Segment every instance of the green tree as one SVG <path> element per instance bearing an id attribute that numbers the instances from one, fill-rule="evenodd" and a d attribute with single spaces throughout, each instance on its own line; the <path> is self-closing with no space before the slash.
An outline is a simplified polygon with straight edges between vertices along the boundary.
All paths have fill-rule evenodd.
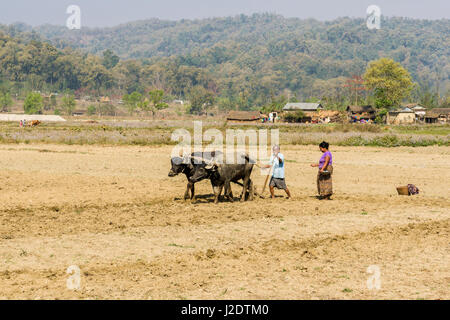
<path id="1" fill-rule="evenodd" d="M 219 97 L 217 103 L 220 109 L 225 110 L 230 110 L 234 109 L 237 103 L 231 98 L 229 97 Z"/>
<path id="2" fill-rule="evenodd" d="M 128 111 L 131 115 L 135 112 L 137 108 L 145 109 L 144 98 L 142 94 L 136 91 L 130 94 L 125 94 L 122 98 Z"/>
<path id="3" fill-rule="evenodd" d="M 262 111 L 266 113 L 268 113 L 274 111 L 281 111 L 288 101 L 286 97 L 283 95 L 282 95 L 278 97 L 272 96 L 271 99 L 271 103 L 266 106 L 262 108 Z"/>
<path id="4" fill-rule="evenodd" d="M 391 59 L 385 58 L 381 58 L 381 59 L 371 62 L 365 72 L 364 77 L 366 86 L 374 91 L 375 103 L 377 108 L 399 105 L 404 98 L 408 96 L 413 87 L 412 79 L 408 71 L 405 69 L 398 63 Z"/>
<path id="5" fill-rule="evenodd" d="M 2 112 L 6 112 L 10 111 L 10 107 L 12 106 L 13 102 L 13 101 L 9 93 L 7 92 L 0 92 L 0 107 Z"/>
<path id="6" fill-rule="evenodd" d="M 450 95 L 448 90 L 446 94 L 446 95 L 443 99 L 441 105 L 441 107 L 445 108 L 449 108 L 450 106 Z"/>
<path id="7" fill-rule="evenodd" d="M 75 110 L 76 104 L 75 98 L 74 95 L 70 94 L 65 94 L 62 99 L 62 106 L 65 111 L 67 115 L 72 115 L 73 111 Z"/>
<path id="8" fill-rule="evenodd" d="M 87 109 L 87 114 L 90 115 L 94 115 L 96 112 L 96 107 L 94 105 L 90 105 Z"/>
<path id="9" fill-rule="evenodd" d="M 97 109 L 100 115 L 116 116 L 116 111 L 117 111 L 115 106 L 111 104 L 107 103 L 101 103 L 98 105 L 98 109 Z"/>
<path id="10" fill-rule="evenodd" d="M 103 61 L 102 63 L 105 68 L 110 69 L 114 68 L 118 63 L 120 59 L 117 55 L 115 55 L 113 51 L 109 49 L 108 49 L 103 52 Z"/>
<path id="11" fill-rule="evenodd" d="M 194 114 L 200 114 L 204 112 L 206 107 L 211 104 L 214 103 L 214 94 L 203 87 L 201 86 L 195 86 L 190 92 L 189 96 L 191 107 L 190 105 L 189 113 Z"/>
<path id="12" fill-rule="evenodd" d="M 423 106 L 430 108 L 438 107 L 439 103 L 439 96 L 437 91 L 433 91 L 427 84 L 421 84 L 423 85 L 419 85 L 415 86 L 415 90 L 413 92 L 412 97 L 414 98 L 414 102 L 416 102 Z"/>
<path id="13" fill-rule="evenodd" d="M 24 112 L 27 114 L 38 114 L 42 113 L 43 105 L 43 99 L 40 93 L 32 92 L 27 95 L 27 96 L 24 102 Z"/>
<path id="14" fill-rule="evenodd" d="M 168 104 L 164 102 L 163 103 L 164 96 L 164 92 L 165 91 L 156 89 L 150 91 L 149 94 L 151 105 L 152 113 L 154 116 L 154 113 L 158 110 L 164 109 L 168 107 Z"/>
<path id="15" fill-rule="evenodd" d="M 57 106 L 57 101 L 56 96 L 55 94 L 51 94 L 50 97 L 50 105 L 54 108 L 58 107 Z"/>
<path id="16" fill-rule="evenodd" d="M 388 111 L 386 108 L 381 108 L 377 113 L 375 120 L 375 122 L 380 124 L 385 122 Z"/>

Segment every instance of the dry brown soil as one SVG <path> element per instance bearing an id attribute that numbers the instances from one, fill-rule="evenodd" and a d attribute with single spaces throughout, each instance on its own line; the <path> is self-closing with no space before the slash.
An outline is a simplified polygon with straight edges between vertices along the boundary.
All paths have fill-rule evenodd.
<path id="1" fill-rule="evenodd" d="M 294 197 L 287 201 L 279 190 L 275 200 L 263 199 L 242 203 L 223 202 L 214 204 L 210 185 L 206 180 L 197 184 L 198 202 L 194 204 L 181 200 L 186 183 L 184 175 L 168 179 L 170 147 L 122 147 L 43 145 L 0 145 L 0 298 L 41 299 L 308 299 L 449 299 L 450 267 L 450 202 L 449 198 L 450 164 L 450 147 L 409 148 L 333 147 L 335 173 L 333 178 L 335 193 L 332 201 L 317 201 L 315 182 L 316 170 L 308 165 L 321 156 L 316 146 L 283 146 L 286 159 L 286 181 Z M 81 286 L 79 290 L 69 290 L 65 284 L 69 276 L 66 271 L 71 264 L 81 268 Z M 380 267 L 381 290 L 369 290 L 367 268 L 372 265 Z M 397 196 L 395 186 L 415 183 L 420 189 L 420 196 Z M 255 169 L 252 177 L 260 191 L 265 178 Z M 237 197 L 240 189 L 235 185 L 233 192 Z"/>

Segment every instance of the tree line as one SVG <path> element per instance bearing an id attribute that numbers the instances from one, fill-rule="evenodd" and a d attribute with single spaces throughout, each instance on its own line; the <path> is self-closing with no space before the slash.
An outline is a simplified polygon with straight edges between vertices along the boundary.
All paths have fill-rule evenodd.
<path id="1" fill-rule="evenodd" d="M 363 77 L 371 61 L 386 57 L 400 63 L 409 73 L 413 83 L 403 98 L 432 107 L 448 105 L 450 83 L 449 46 L 450 23 L 448 19 L 434 21 L 398 18 L 383 18 L 381 30 L 368 30 L 363 19 L 342 18 L 326 22 L 288 18 L 270 14 L 196 20 L 164 21 L 153 19 L 105 29 L 85 29 L 75 32 L 60 27 L 46 26 L 31 28 L 25 25 L 0 26 L 0 45 L 1 91 L 20 96 L 34 90 L 64 92 L 68 90 L 88 95 L 125 95 L 133 101 L 141 100 L 139 108 L 134 102 L 126 104 L 130 112 L 138 108 L 151 112 L 157 109 L 151 101 L 149 91 L 162 90 L 164 103 L 177 97 L 191 101 L 191 112 L 200 113 L 212 103 L 224 109 L 278 108 L 288 101 L 320 101 L 328 108 L 338 108 L 354 102 L 380 105 L 380 95 L 367 83 L 367 90 L 355 94 L 347 84 L 354 75 Z M 385 101 L 381 104 L 389 104 L 393 101 Z"/>

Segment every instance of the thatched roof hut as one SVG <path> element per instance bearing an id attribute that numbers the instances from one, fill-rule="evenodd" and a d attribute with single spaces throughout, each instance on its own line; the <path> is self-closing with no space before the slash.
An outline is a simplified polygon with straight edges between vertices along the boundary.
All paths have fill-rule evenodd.
<path id="1" fill-rule="evenodd" d="M 354 114 L 369 113 L 375 113 L 376 111 L 373 107 L 369 105 L 363 106 L 351 106 L 349 105 L 346 110 L 348 111 L 346 112 L 350 112 Z"/>
<path id="2" fill-rule="evenodd" d="M 446 116 L 450 115 L 450 108 L 435 108 L 427 111 L 427 114 L 441 115 L 446 115 Z"/>
<path id="3" fill-rule="evenodd" d="M 364 120 L 371 120 L 373 121 L 376 117 L 376 109 L 369 105 L 365 105 L 367 106 L 348 106 L 346 110 L 348 115 L 348 117 L 351 122 L 355 121 Z"/>
<path id="4" fill-rule="evenodd" d="M 227 120 L 230 121 L 240 121 L 247 122 L 254 121 L 258 121 L 261 119 L 261 115 L 259 111 L 230 111 L 227 116 Z"/>
<path id="5" fill-rule="evenodd" d="M 450 108 L 435 108 L 427 111 L 424 117 L 426 122 L 429 123 L 434 123 L 439 122 L 443 123 L 450 122 Z"/>

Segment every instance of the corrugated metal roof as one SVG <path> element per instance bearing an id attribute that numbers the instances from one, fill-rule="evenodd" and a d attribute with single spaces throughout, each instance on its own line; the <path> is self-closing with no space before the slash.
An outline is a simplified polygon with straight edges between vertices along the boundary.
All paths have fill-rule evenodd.
<path id="1" fill-rule="evenodd" d="M 288 103 L 283 107 L 283 111 L 296 110 L 317 110 L 318 108 L 322 108 L 321 104 L 319 103 Z"/>
<path id="2" fill-rule="evenodd" d="M 422 106 L 417 103 L 408 103 L 410 104 L 406 104 L 402 106 L 412 109 L 426 109 L 426 108 Z"/>

